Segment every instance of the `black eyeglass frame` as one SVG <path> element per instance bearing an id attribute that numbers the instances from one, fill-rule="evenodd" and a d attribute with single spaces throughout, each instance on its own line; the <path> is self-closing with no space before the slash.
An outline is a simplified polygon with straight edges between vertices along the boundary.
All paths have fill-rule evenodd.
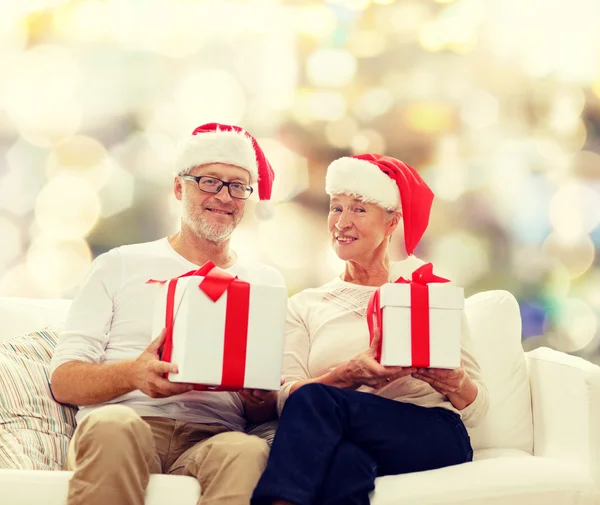
<path id="1" fill-rule="evenodd" d="M 254 190 L 251 186 L 247 186 L 242 183 L 236 181 L 232 182 L 224 181 L 213 176 L 195 176 L 187 174 L 184 174 L 179 177 L 188 180 L 195 181 L 197 184 L 199 189 L 204 192 L 210 194 L 217 194 L 221 191 L 224 186 L 227 187 L 229 194 L 232 198 L 243 200 L 247 200 L 252 194 Z M 200 183 L 202 179 L 211 179 L 217 181 L 221 183 L 216 191 L 213 192 L 204 190 L 200 187 Z M 244 186 L 247 193 L 247 197 L 242 197 L 234 196 L 231 192 L 230 184 L 238 184 Z"/>

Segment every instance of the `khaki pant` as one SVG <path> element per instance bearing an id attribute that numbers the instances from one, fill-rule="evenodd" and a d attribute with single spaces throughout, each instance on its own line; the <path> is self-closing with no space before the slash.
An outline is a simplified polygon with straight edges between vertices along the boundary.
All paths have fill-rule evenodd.
<path id="1" fill-rule="evenodd" d="M 197 478 L 201 487 L 201 496 L 198 503 L 202 505 L 248 505 L 253 491 L 266 465 L 268 454 L 268 444 L 263 439 L 243 433 L 228 431 L 225 427 L 181 422 L 165 418 L 141 417 L 128 407 L 117 405 L 111 405 L 96 410 L 86 416 L 78 426 L 69 447 L 67 458 L 67 469 L 75 471 L 69 486 L 68 505 L 143 505 L 145 492 L 151 472 L 193 476 Z"/>

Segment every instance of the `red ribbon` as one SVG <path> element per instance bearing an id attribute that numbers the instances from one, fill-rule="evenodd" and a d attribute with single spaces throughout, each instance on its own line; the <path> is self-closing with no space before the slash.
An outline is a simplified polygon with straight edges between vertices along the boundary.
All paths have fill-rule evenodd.
<path id="1" fill-rule="evenodd" d="M 175 297 L 176 288 L 178 280 L 185 277 L 194 276 L 204 277 L 198 286 L 213 302 L 217 302 L 226 291 L 227 293 L 225 330 L 224 333 L 224 348 L 222 378 L 221 385 L 217 387 L 200 385 L 195 385 L 194 390 L 235 391 L 244 388 L 246 361 L 250 289 L 250 285 L 246 282 L 241 281 L 235 276 L 217 267 L 210 260 L 199 269 L 166 281 L 148 280 L 148 284 L 155 283 L 163 284 L 168 283 L 166 304 L 165 339 L 161 360 L 171 362 L 173 346 L 173 332 Z"/>
<path id="2" fill-rule="evenodd" d="M 410 281 L 400 277 L 395 283 L 410 285 L 411 301 L 411 366 L 426 368 L 430 366 L 430 330 L 429 296 L 428 283 L 447 283 L 450 280 L 434 275 L 431 262 L 423 265 L 413 272 Z M 373 319 L 375 319 L 377 328 L 382 332 L 382 310 L 380 306 L 380 291 L 378 287 L 370 298 L 367 309 L 367 321 L 371 344 L 374 337 L 374 324 Z M 381 338 L 374 357 L 380 362 L 381 354 Z"/>

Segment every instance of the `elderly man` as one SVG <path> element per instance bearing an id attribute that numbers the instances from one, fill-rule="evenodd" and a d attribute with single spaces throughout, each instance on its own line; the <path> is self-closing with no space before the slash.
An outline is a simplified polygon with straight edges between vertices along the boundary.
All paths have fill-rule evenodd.
<path id="1" fill-rule="evenodd" d="M 257 181 L 260 200 L 269 200 L 274 172 L 254 138 L 238 127 L 214 124 L 200 126 L 179 145 L 173 191 L 183 208 L 180 230 L 171 236 L 152 242 L 115 248 L 97 258 L 74 300 L 52 361 L 51 389 L 57 401 L 79 406 L 78 425 L 68 451 L 67 467 L 75 472 L 70 484 L 68 503 L 72 505 L 142 505 L 150 473 L 184 474 L 196 477 L 202 487 L 200 504 L 246 505 L 267 461 L 268 447 L 264 440 L 244 433 L 246 421 L 262 422 L 275 415 L 274 395 L 257 391 L 243 391 L 239 393 L 193 391 L 191 385 L 173 383 L 164 378 L 164 373 L 177 371 L 176 365 L 159 360 L 165 334 L 152 335 L 152 310 L 157 287 L 145 283 L 150 279 L 169 279 L 195 269 L 209 261 L 248 282 L 283 285 L 283 278 L 274 268 L 239 258 L 230 247 L 230 238 L 244 213 L 246 202 L 253 192 L 252 184 Z"/>

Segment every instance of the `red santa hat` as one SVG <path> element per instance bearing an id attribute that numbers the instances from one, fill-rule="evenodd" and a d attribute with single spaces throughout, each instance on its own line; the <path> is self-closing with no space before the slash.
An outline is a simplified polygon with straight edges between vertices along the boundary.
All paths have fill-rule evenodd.
<path id="1" fill-rule="evenodd" d="M 326 191 L 328 195 L 340 194 L 355 195 L 360 197 L 363 201 L 377 204 L 387 210 L 401 211 L 403 216 L 405 245 L 407 253 L 411 255 L 419 242 L 428 225 L 431 207 L 434 196 L 433 192 L 414 169 L 401 161 L 384 155 L 374 154 L 362 154 L 354 156 L 339 158 L 331 163 L 327 169 L 326 182 Z"/>
<path id="2" fill-rule="evenodd" d="M 250 175 L 250 185 L 258 181 L 258 195 L 261 202 L 257 209 L 257 214 L 262 218 L 269 218 L 274 210 L 269 206 L 274 178 L 274 171 L 255 138 L 239 126 L 210 123 L 197 127 L 189 137 L 183 139 L 178 145 L 175 158 L 175 172 L 179 174 L 195 167 L 212 163 L 221 163 L 235 165 L 248 171 Z"/>

